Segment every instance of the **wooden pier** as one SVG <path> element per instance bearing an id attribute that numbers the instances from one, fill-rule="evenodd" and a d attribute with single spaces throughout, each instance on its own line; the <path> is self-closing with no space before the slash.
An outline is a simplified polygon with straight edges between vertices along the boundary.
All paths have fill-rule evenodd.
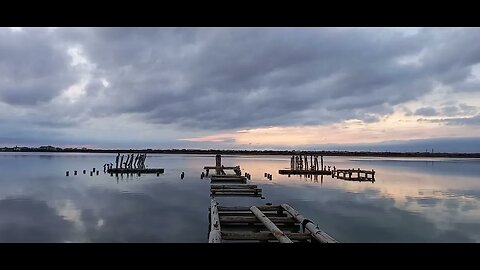
<path id="1" fill-rule="evenodd" d="M 241 176 L 241 172 L 239 166 L 233 167 L 225 167 L 221 165 L 221 157 L 216 156 L 217 166 L 213 167 L 206 166 L 207 174 L 209 169 L 216 169 L 217 175 L 211 176 L 211 185 L 210 189 L 211 203 L 209 210 L 209 243 L 236 242 L 252 241 L 290 243 L 298 242 L 319 243 L 334 243 L 338 242 L 326 233 L 322 231 L 311 221 L 305 218 L 292 207 L 287 204 L 276 205 L 248 206 L 250 207 L 240 206 L 219 206 L 215 198 L 221 196 L 242 196 L 261 197 L 262 190 L 255 185 L 246 184 L 246 180 L 250 178 L 250 174 L 245 173 L 249 178 Z M 235 175 L 226 175 L 223 170 L 227 168 L 235 168 Z M 240 184 L 231 184 L 236 182 L 240 182 Z M 217 182 L 225 182 L 221 185 Z"/>
<path id="2" fill-rule="evenodd" d="M 210 226 L 209 243 L 219 243 L 231 241 L 253 241 L 270 242 L 291 243 L 295 242 L 324 243 L 337 243 L 337 241 L 326 233 L 322 231 L 314 224 L 309 220 L 305 218 L 293 208 L 287 204 L 267 206 L 235 207 L 231 207 L 219 206 L 215 199 L 212 199 L 209 213 L 210 219 Z"/>
<path id="3" fill-rule="evenodd" d="M 206 171 L 206 177 L 208 177 L 208 172 L 211 168 L 216 171 L 216 174 L 210 176 L 211 183 L 210 194 L 212 196 L 237 196 L 262 197 L 262 190 L 255 185 L 247 185 L 247 176 L 242 176 L 240 166 L 226 167 L 221 164 L 221 156 L 217 154 L 216 159 L 216 166 L 205 166 L 204 168 Z M 226 174 L 224 170 L 233 170 L 236 174 Z"/>
<path id="4" fill-rule="evenodd" d="M 364 181 L 375 182 L 375 172 L 373 169 L 370 171 L 366 170 L 362 170 L 358 169 L 338 169 L 333 172 L 332 177 L 334 176 L 338 179 L 340 179 L 350 181 Z"/>
<path id="5" fill-rule="evenodd" d="M 107 173 L 112 174 L 120 174 L 127 173 L 125 174 L 131 173 L 150 174 L 155 174 L 159 173 L 163 174 L 164 173 L 164 169 L 162 168 L 144 168 L 146 169 L 138 168 L 113 168 L 107 170 Z"/>

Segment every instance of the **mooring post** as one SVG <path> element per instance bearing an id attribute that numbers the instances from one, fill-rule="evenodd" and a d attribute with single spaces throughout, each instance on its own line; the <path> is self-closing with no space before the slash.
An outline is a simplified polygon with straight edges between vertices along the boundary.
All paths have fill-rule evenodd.
<path id="1" fill-rule="evenodd" d="M 77 171 L 75 169 L 74 174 L 75 175 L 77 175 Z"/>
<path id="2" fill-rule="evenodd" d="M 93 176 L 93 171 L 90 171 L 90 176 Z"/>
<path id="3" fill-rule="evenodd" d="M 66 176 L 69 176 L 69 171 L 66 171 Z"/>
<path id="4" fill-rule="evenodd" d="M 97 169 L 96 174 L 97 175 L 99 175 L 99 171 Z"/>
<path id="5" fill-rule="evenodd" d="M 324 166 L 323 159 L 323 154 L 321 157 L 321 167 L 323 170 Z"/>
<path id="6" fill-rule="evenodd" d="M 95 170 L 97 169 L 93 168 L 93 172 L 97 171 Z"/>
<path id="7" fill-rule="evenodd" d="M 83 174 L 86 174 L 86 170 L 83 170 Z"/>
<path id="8" fill-rule="evenodd" d="M 222 155 L 218 154 L 216 156 L 216 162 L 217 174 L 220 174 L 220 169 L 222 164 L 221 160 L 221 156 Z"/>

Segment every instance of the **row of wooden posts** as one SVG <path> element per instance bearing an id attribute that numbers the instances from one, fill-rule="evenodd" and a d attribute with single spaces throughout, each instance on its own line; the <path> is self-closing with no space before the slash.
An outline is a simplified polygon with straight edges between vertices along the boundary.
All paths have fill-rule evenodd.
<path id="1" fill-rule="evenodd" d="M 120 157 L 120 153 L 118 153 L 116 157 L 115 163 L 115 167 L 116 169 L 129 168 L 129 169 L 133 168 L 144 169 L 145 167 L 145 161 L 147 157 L 146 153 L 137 153 L 136 157 L 134 159 L 134 153 L 130 154 L 132 155 L 127 154 L 126 156 L 126 160 L 127 161 L 123 162 L 125 156 L 123 153 Z M 112 169 L 114 164 L 110 163 L 109 164 L 105 164 L 104 167 L 107 165 L 110 167 L 107 169 Z"/>
<path id="2" fill-rule="evenodd" d="M 96 175 L 99 175 L 99 171 L 97 170 L 95 169 L 97 168 L 93 168 L 91 172 L 90 170 L 90 176 L 93 176 L 94 173 L 96 173 Z M 68 177 L 70 172 L 67 169 L 66 173 L 66 177 L 67 175 Z M 77 170 L 72 171 L 74 172 L 74 175 L 77 175 L 78 174 Z M 83 170 L 83 174 L 86 174 L 86 170 Z"/>
<path id="3" fill-rule="evenodd" d="M 318 155 L 309 155 L 311 156 L 305 155 L 292 155 L 290 165 L 291 163 L 291 170 L 312 170 L 316 171 L 324 169 L 323 160 L 323 156 L 320 156 L 320 164 L 319 166 Z"/>

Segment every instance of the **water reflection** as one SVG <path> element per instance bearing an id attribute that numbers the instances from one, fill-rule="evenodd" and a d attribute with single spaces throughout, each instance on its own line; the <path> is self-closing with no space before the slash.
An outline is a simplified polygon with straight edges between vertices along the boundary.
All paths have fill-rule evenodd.
<path id="1" fill-rule="evenodd" d="M 1 153 L 0 160 L 5 165 L 0 182 L 0 242 L 206 242 L 205 234 L 208 227 L 209 181 L 200 177 L 203 166 L 211 164 L 215 156 L 173 155 L 152 155 L 150 161 L 156 167 L 165 168 L 165 173 L 160 175 L 125 176 L 117 179 L 107 174 L 93 175 L 80 173 L 84 169 L 98 167 L 113 158 L 115 154 L 50 154 L 48 159 L 43 155 L 7 154 Z M 345 181 L 321 175 L 307 176 L 279 175 L 277 171 L 289 165 L 289 157 L 226 156 L 221 159 L 226 166 L 241 165 L 242 171 L 252 174 L 251 182 L 260 186 L 266 199 L 254 198 L 220 198 L 219 203 L 226 205 L 253 205 L 288 203 L 303 214 L 318 223 L 320 227 L 341 242 L 480 242 L 480 180 L 475 172 L 479 172 L 478 161 L 434 161 L 435 172 L 429 171 L 432 166 L 424 161 L 399 161 L 359 160 L 326 157 L 326 163 L 344 168 L 373 167 L 377 173 L 375 183 Z M 79 175 L 65 177 L 65 170 L 79 170 Z M 270 172 L 273 176 L 271 181 L 264 177 L 264 172 Z M 185 179 L 180 179 L 181 172 L 185 172 Z M 447 168 L 463 168 L 451 171 Z"/>

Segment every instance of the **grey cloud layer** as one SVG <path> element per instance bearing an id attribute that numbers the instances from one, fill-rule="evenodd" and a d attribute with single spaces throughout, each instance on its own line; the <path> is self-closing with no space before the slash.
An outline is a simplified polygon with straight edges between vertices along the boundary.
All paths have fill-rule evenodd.
<path id="1" fill-rule="evenodd" d="M 79 81 L 82 74 L 71 63 L 71 59 L 66 50 L 71 46 L 81 46 L 85 56 L 96 67 L 87 72 L 90 79 L 85 89 L 87 94 L 75 104 L 44 105 L 38 116 L 30 116 L 33 122 L 43 119 L 45 126 L 92 117 L 117 115 L 124 113 L 137 113 L 141 121 L 163 124 L 176 124 L 188 128 L 239 129 L 275 125 L 304 125 L 328 123 L 355 118 L 371 123 L 392 112 L 392 106 L 413 100 L 430 91 L 438 82 L 450 86 L 456 91 L 474 91 L 479 85 L 467 81 L 473 65 L 480 62 L 480 29 L 422 29 L 415 35 L 406 35 L 399 31 L 388 29 L 288 28 L 237 28 L 233 29 L 223 28 L 80 28 L 61 28 L 56 30 L 28 29 L 14 33 L 6 29 L 0 29 L 0 101 L 13 105 L 40 106 L 51 101 L 70 85 Z M 449 108 L 420 110 L 414 113 L 422 116 L 438 114 L 457 115 L 459 110 L 474 110 L 453 105 Z M 104 77 L 110 84 L 106 89 L 101 82 Z M 418 64 L 408 64 L 408 59 L 417 59 Z"/>

